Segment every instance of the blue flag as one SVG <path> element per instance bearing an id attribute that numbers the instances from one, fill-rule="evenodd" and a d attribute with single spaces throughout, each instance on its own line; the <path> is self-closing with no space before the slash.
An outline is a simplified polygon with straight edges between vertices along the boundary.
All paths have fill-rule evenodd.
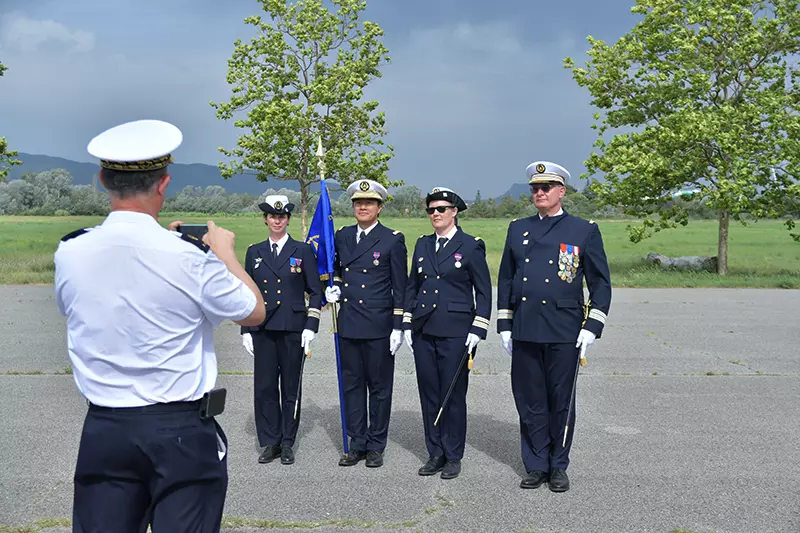
<path id="1" fill-rule="evenodd" d="M 320 179 L 321 188 L 320 195 L 310 227 L 306 241 L 314 246 L 317 257 L 318 272 L 321 280 L 327 280 L 331 285 L 334 268 L 335 247 L 334 242 L 334 226 L 329 193 L 327 188 L 325 179 Z M 323 305 L 326 303 L 323 295 Z"/>

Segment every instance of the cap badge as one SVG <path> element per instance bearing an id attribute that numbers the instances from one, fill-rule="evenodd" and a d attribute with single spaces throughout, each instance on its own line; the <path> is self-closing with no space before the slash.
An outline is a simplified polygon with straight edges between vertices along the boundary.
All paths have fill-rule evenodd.
<path id="1" fill-rule="evenodd" d="M 546 169 L 545 165 L 540 163 L 536 165 L 536 171 L 539 173 L 544 173 Z"/>
<path id="2" fill-rule="evenodd" d="M 276 201 L 274 204 L 274 208 L 277 210 L 281 210 L 283 207 L 283 205 L 281 201 Z"/>
<path id="3" fill-rule="evenodd" d="M 360 190 L 365 192 L 369 190 L 370 186 L 370 184 L 366 181 L 362 181 L 359 186 Z"/>

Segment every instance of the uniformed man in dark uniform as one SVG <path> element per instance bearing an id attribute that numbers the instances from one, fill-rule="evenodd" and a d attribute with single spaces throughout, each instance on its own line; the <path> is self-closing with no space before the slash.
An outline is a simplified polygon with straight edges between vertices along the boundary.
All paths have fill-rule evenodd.
<path id="1" fill-rule="evenodd" d="M 260 287 L 266 307 L 267 318 L 260 326 L 241 328 L 244 346 L 254 357 L 254 405 L 257 434 L 262 450 L 258 459 L 259 463 L 269 463 L 279 456 L 282 464 L 293 464 L 295 460 L 293 449 L 299 423 L 300 407 L 295 420 L 295 403 L 299 395 L 300 371 L 302 358 L 310 353 L 310 344 L 318 330 L 322 292 L 317 270 L 316 257 L 312 245 L 293 239 L 286 231 L 294 207 L 285 195 L 270 195 L 259 205 L 270 234 L 267 240 L 250 246 L 246 253 L 245 268 Z"/>
<path id="2" fill-rule="evenodd" d="M 342 301 L 338 316 L 338 326 L 347 431 L 350 440 L 349 451 L 340 459 L 339 466 L 351 466 L 366 458 L 366 467 L 382 467 L 390 417 L 394 371 L 394 355 L 402 344 L 402 326 L 403 302 L 407 278 L 407 251 L 403 234 L 383 225 L 377 220 L 388 191 L 380 184 L 371 180 L 359 180 L 348 186 L 347 193 L 352 202 L 357 224 L 340 228 L 335 234 L 335 261 L 334 286 L 326 288 L 326 300 L 333 302 Z"/>
<path id="3" fill-rule="evenodd" d="M 473 355 L 479 341 L 486 338 L 491 311 L 492 286 L 483 241 L 464 232 L 456 225 L 457 215 L 467 209 L 465 202 L 451 189 L 437 186 L 426 197 L 426 209 L 435 233 L 419 238 L 415 246 L 406 294 L 403 322 L 406 342 L 413 351 L 420 396 L 425 436 L 429 459 L 417 472 L 425 477 L 441 471 L 441 479 L 451 479 L 459 476 L 466 440 L 468 371 L 463 356 L 467 350 Z M 446 394 L 455 378 L 455 386 L 438 422 L 434 425 Z"/>
<path id="4" fill-rule="evenodd" d="M 595 223 L 565 213 L 561 204 L 569 174 L 562 166 L 546 161 L 537 161 L 528 166 L 527 171 L 537 215 L 513 221 L 509 226 L 498 277 L 498 328 L 503 346 L 512 358 L 511 373 L 512 389 L 520 418 L 523 460 L 527 473 L 521 484 L 521 488 L 536 488 L 546 481 L 553 492 L 569 490 L 567 472 L 576 411 L 568 411 L 578 359 L 602 332 L 611 301 L 611 284 L 608 264 L 599 228 Z M 583 280 L 588 285 L 589 301 L 584 303 Z M 568 420 L 570 430 L 564 447 L 563 434 Z"/>

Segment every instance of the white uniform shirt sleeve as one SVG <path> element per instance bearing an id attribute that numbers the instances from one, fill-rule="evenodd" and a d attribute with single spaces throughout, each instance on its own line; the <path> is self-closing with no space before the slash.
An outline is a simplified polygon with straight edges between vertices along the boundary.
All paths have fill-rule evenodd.
<path id="1" fill-rule="evenodd" d="M 201 305 L 204 313 L 215 328 L 225 320 L 237 321 L 245 318 L 251 314 L 257 304 L 255 296 L 252 292 L 241 280 L 231 273 L 222 261 L 212 252 L 208 252 L 201 279 Z"/>

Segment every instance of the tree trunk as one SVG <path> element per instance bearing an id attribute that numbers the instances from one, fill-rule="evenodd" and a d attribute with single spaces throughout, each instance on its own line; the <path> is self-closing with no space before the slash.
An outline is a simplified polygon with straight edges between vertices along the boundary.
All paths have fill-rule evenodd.
<path id="1" fill-rule="evenodd" d="M 729 223 L 730 215 L 728 211 L 724 210 L 720 213 L 719 222 L 718 248 L 717 267 L 717 271 L 719 275 L 727 275 L 728 271 L 728 243 Z"/>

